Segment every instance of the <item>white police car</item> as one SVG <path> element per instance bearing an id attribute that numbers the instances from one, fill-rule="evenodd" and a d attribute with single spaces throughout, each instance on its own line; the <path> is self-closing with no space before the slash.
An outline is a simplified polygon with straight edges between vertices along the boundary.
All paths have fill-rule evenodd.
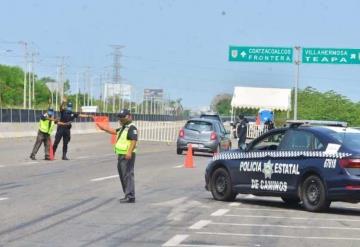
<path id="1" fill-rule="evenodd" d="M 217 154 L 207 167 L 205 176 L 206 186 L 216 200 L 229 201 L 234 200 L 238 193 L 250 194 L 262 196 L 279 196 L 287 203 L 298 203 L 302 200 L 304 208 L 310 211 L 320 211 L 328 208 L 332 201 L 341 201 L 360 202 L 360 130 L 346 127 L 346 123 L 342 122 L 322 121 L 303 121 L 289 121 L 290 126 L 269 131 L 251 142 L 244 151 L 234 150 Z"/>

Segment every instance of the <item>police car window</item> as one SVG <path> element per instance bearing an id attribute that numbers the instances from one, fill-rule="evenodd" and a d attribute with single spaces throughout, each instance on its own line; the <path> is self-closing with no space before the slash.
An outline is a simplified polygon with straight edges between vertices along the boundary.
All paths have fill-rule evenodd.
<path id="1" fill-rule="evenodd" d="M 278 146 L 279 146 L 281 141 L 283 138 L 285 133 L 283 132 L 279 132 L 270 135 L 259 141 L 250 149 L 250 151 L 254 151 L 271 150 L 277 150 Z"/>
<path id="2" fill-rule="evenodd" d="M 300 151 L 317 151 L 324 150 L 324 146 L 319 139 L 315 137 L 312 133 L 306 131 L 296 130 L 289 130 L 284 138 L 283 142 L 280 145 L 279 150 Z"/>
<path id="3" fill-rule="evenodd" d="M 202 132 L 207 131 L 211 131 L 213 130 L 212 125 L 211 123 L 202 121 L 189 121 L 185 126 L 186 129 Z"/>

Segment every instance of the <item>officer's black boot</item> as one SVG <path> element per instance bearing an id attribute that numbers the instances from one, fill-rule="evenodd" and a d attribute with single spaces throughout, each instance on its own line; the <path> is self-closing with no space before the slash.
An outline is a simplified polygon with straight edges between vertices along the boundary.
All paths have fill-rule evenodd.
<path id="1" fill-rule="evenodd" d="M 30 157 L 31 160 L 36 160 L 35 155 L 31 154 Z"/>
<path id="2" fill-rule="evenodd" d="M 66 155 L 66 153 L 63 153 L 62 160 L 69 160 Z"/>

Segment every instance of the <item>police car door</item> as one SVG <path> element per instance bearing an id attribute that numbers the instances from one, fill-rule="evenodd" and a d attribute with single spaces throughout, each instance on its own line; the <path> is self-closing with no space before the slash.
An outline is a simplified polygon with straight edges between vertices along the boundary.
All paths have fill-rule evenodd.
<path id="1" fill-rule="evenodd" d="M 286 191 L 286 184 L 276 176 L 274 176 L 274 170 L 275 164 L 279 161 L 276 154 L 281 141 L 283 139 L 286 130 L 282 130 L 272 131 L 256 140 L 250 144 L 240 161 L 239 171 L 240 173 L 240 190 L 246 193 L 259 194 L 270 191 L 273 192 Z"/>
<path id="2" fill-rule="evenodd" d="M 282 179 L 287 182 L 288 194 L 297 195 L 297 189 L 300 182 L 300 174 L 307 166 L 312 165 L 317 165 L 316 163 L 322 161 L 312 155 L 310 155 L 316 151 L 324 150 L 324 146 L 318 138 L 312 133 L 308 131 L 301 129 L 295 129 L 289 129 L 283 139 L 279 147 L 279 153 L 282 157 L 282 162 L 276 165 L 274 169 L 275 172 L 280 175 L 281 174 Z"/>

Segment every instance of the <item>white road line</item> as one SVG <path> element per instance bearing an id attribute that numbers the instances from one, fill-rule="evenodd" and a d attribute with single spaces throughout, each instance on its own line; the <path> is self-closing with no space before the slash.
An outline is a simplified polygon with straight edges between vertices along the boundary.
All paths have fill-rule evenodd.
<path id="1" fill-rule="evenodd" d="M 37 164 L 40 162 L 36 161 L 29 161 L 31 162 L 21 163 L 24 165 L 30 165 Z"/>
<path id="2" fill-rule="evenodd" d="M 183 168 L 185 166 L 183 165 L 179 165 L 177 166 L 172 167 L 174 168 Z"/>
<path id="3" fill-rule="evenodd" d="M 235 245 L 237 246 L 231 245 L 232 246 L 224 245 L 210 245 L 204 244 L 206 245 L 198 244 L 199 245 L 193 244 L 181 244 L 176 246 L 181 247 L 243 247 L 245 246 L 241 246 Z M 260 246 L 259 244 L 258 246 Z"/>
<path id="4" fill-rule="evenodd" d="M 7 200 L 10 198 L 4 197 L 0 197 L 0 201 Z"/>
<path id="5" fill-rule="evenodd" d="M 0 165 L 0 168 L 6 167 L 4 165 Z"/>
<path id="6" fill-rule="evenodd" d="M 233 233 L 213 232 L 196 232 L 196 234 L 209 235 L 229 236 L 249 237 L 255 237 L 278 238 L 297 239 L 304 239 L 323 240 L 340 240 L 345 241 L 343 240 L 354 241 L 360 241 L 360 238 L 356 238 L 336 237 L 316 236 L 310 237 L 312 236 L 304 236 L 284 235 L 277 235 L 267 234 L 269 235 L 263 234 L 247 234 Z"/>
<path id="7" fill-rule="evenodd" d="M 232 207 L 237 207 L 241 205 L 241 203 L 237 202 L 233 202 L 228 205 Z"/>
<path id="8" fill-rule="evenodd" d="M 227 212 L 231 211 L 228 209 L 220 209 L 211 214 L 211 216 L 224 216 Z"/>
<path id="9" fill-rule="evenodd" d="M 79 156 L 81 157 L 77 157 L 77 159 L 82 159 L 91 158 L 91 156 Z"/>
<path id="10" fill-rule="evenodd" d="M 210 224 L 212 222 L 209 220 L 201 220 L 197 222 L 196 223 L 189 227 L 189 229 L 199 230 L 206 226 Z"/>
<path id="11" fill-rule="evenodd" d="M 91 180 L 92 182 L 96 182 L 105 180 L 115 178 L 120 176 L 118 175 L 113 175 L 111 176 L 103 177 L 92 179 Z"/>
<path id="12" fill-rule="evenodd" d="M 264 218 L 275 219 L 279 219 L 298 220 L 307 220 L 314 221 L 312 220 L 327 221 L 341 221 L 356 222 L 360 222 L 360 219 L 350 219 L 332 218 L 319 218 L 311 217 L 313 218 L 299 217 L 292 217 L 276 216 L 258 215 L 225 215 L 224 216 L 229 217 L 233 217 L 252 218 Z"/>
<path id="13" fill-rule="evenodd" d="M 239 210 L 254 211 L 263 211 L 276 212 L 280 212 L 295 211 L 300 212 L 297 210 L 285 209 L 279 210 L 281 209 L 274 209 L 258 208 L 245 208 L 239 207 L 241 208 L 234 208 L 235 210 Z"/>
<path id="14" fill-rule="evenodd" d="M 303 229 L 318 229 L 337 230 L 360 230 L 360 228 L 344 227 L 335 227 L 319 226 L 299 225 L 289 225 L 269 224 L 251 224 L 231 223 L 223 223 L 211 222 L 208 224 L 215 225 L 235 226 L 237 226 L 262 227 L 280 228 L 284 228 Z"/>
<path id="15" fill-rule="evenodd" d="M 183 241 L 190 236 L 188 235 L 176 235 L 173 237 L 161 246 L 177 246 Z"/>

